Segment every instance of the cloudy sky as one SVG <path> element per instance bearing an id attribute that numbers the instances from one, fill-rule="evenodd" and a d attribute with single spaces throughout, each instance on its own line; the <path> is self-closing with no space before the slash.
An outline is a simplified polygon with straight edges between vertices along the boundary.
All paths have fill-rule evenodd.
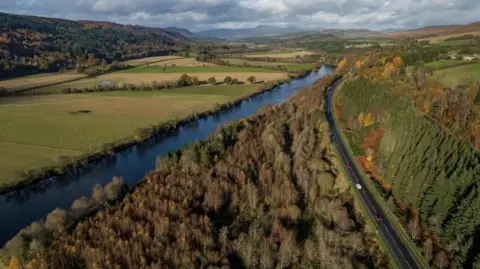
<path id="1" fill-rule="evenodd" d="M 374 30 L 393 28 L 417 28 L 430 25 L 451 24 L 461 24 L 480 21 L 480 0 L 0 0 L 0 11 L 11 13 L 56 17 L 77 20 L 95 20 L 112 21 L 124 24 L 134 24 L 158 27 L 175 26 L 197 31 L 212 28 L 235 28 L 252 27 L 262 24 L 281 26 L 295 26 L 303 28 L 314 29 L 319 27 L 334 28 L 368 28 Z"/>

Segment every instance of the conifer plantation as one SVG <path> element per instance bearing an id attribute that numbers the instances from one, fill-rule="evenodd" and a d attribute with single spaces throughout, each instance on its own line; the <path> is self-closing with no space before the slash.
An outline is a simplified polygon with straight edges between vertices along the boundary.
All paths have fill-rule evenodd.
<path id="1" fill-rule="evenodd" d="M 62 221 L 48 221 L 38 229 L 43 235 L 42 245 L 34 250 L 24 250 L 16 255 L 24 257 L 31 268 L 340 268 L 389 268 L 388 260 L 374 238 L 374 231 L 367 227 L 354 200 L 330 142 L 328 126 L 324 117 L 324 91 L 338 76 L 328 75 L 307 89 L 299 91 L 290 101 L 277 106 L 268 107 L 248 119 L 231 123 L 203 142 L 197 142 L 176 153 L 157 161 L 157 170 L 153 171 L 117 205 L 101 211 L 73 226 L 65 227 Z"/>
<path id="2" fill-rule="evenodd" d="M 381 186 L 386 199 L 392 210 L 401 216 L 411 238 L 423 249 L 423 253 L 436 268 L 480 268 L 479 240 L 480 236 L 480 197 L 479 193 L 480 155 L 469 142 L 458 138 L 447 129 L 440 127 L 417 111 L 412 104 L 411 98 L 393 93 L 396 83 L 392 80 L 383 81 L 358 76 L 347 81 L 338 93 L 337 103 L 341 112 L 341 120 L 345 125 L 351 143 L 356 155 L 365 155 L 367 159 L 363 165 L 365 169 Z M 372 134 L 381 134 L 372 144 Z M 374 122 L 367 122 L 368 116 Z"/>

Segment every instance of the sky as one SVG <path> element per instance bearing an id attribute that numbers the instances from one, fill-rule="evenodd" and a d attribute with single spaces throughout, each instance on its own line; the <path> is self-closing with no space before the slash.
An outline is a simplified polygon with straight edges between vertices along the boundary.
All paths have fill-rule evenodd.
<path id="1" fill-rule="evenodd" d="M 10 13 L 53 17 L 76 20 L 90 20 L 111 21 L 123 24 L 130 24 L 154 27 L 163 27 L 174 26 L 199 31 L 214 28 L 237 28 L 254 27 L 259 25 L 294 26 L 307 29 L 326 28 L 365 28 L 373 30 L 415 28 L 433 25 L 458 24 L 463 24 L 480 21 L 480 0 L 0 0 L 0 11 Z"/>

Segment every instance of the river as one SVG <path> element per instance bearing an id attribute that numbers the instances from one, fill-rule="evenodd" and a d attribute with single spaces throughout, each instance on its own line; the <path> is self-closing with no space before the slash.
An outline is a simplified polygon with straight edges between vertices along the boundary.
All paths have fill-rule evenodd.
<path id="1" fill-rule="evenodd" d="M 290 83 L 281 85 L 271 90 L 243 101 L 241 104 L 182 126 L 175 131 L 153 139 L 148 142 L 118 153 L 115 157 L 106 160 L 102 163 L 80 173 L 64 176 L 29 186 L 19 191 L 0 196 L 0 245 L 3 245 L 22 229 L 31 223 L 43 218 L 56 207 L 65 208 L 70 207 L 73 201 L 83 196 L 90 197 L 92 193 L 92 187 L 98 183 L 105 186 L 114 176 L 122 177 L 128 185 L 132 185 L 144 177 L 147 173 L 155 168 L 156 157 L 165 155 L 197 140 L 203 140 L 220 126 L 230 121 L 238 120 L 252 115 L 259 109 L 267 105 L 280 103 L 288 99 L 296 90 L 304 88 L 310 85 L 318 79 L 334 71 L 334 67 L 322 66 L 319 71 L 302 78 L 294 80 Z"/>

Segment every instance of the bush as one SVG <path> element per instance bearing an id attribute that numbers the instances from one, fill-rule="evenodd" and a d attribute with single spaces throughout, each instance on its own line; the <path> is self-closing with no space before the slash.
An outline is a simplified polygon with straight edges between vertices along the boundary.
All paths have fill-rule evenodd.
<path id="1" fill-rule="evenodd" d="M 107 184 L 104 188 L 108 201 L 117 201 L 121 199 L 126 194 L 127 190 L 127 188 L 122 178 L 114 177 L 111 182 Z"/>
<path id="2" fill-rule="evenodd" d="M 232 78 L 230 76 L 226 76 L 224 80 L 224 83 L 227 84 L 232 84 Z"/>
<path id="3" fill-rule="evenodd" d="M 212 85 L 216 85 L 217 81 L 216 81 L 215 77 L 211 77 L 208 79 L 208 83 Z"/>
<path id="4" fill-rule="evenodd" d="M 247 81 L 252 84 L 254 84 L 256 82 L 256 78 L 253 76 L 251 76 L 247 78 Z"/>

